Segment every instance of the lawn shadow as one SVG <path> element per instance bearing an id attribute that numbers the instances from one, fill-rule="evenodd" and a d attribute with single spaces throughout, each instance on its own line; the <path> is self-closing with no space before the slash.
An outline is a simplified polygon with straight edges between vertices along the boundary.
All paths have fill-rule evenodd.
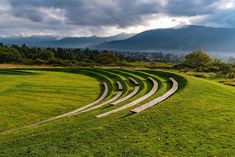
<path id="1" fill-rule="evenodd" d="M 0 69 L 0 75 L 36 75 L 36 73 L 23 71 L 17 70 L 2 69 Z"/>
<path id="2" fill-rule="evenodd" d="M 120 119 L 128 117 L 133 115 L 134 114 L 136 113 L 131 112 L 121 117 Z"/>
<path id="3" fill-rule="evenodd" d="M 110 104 L 111 105 L 104 106 L 106 107 L 101 108 L 101 110 L 104 110 L 108 108 L 114 106 Z"/>

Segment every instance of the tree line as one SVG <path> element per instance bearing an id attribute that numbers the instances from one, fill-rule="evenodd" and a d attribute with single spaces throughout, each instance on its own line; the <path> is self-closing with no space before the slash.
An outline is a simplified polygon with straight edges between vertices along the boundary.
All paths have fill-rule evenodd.
<path id="1" fill-rule="evenodd" d="M 153 53 L 129 52 L 125 52 L 119 53 L 111 51 L 99 51 L 97 50 L 73 48 L 74 49 L 66 48 L 48 48 L 28 47 L 25 45 L 20 46 L 16 45 L 7 46 L 0 43 L 0 63 L 28 64 L 30 65 L 34 64 L 43 65 L 41 64 L 52 65 L 59 65 L 66 66 L 79 65 L 83 66 L 102 65 L 127 65 L 126 63 L 142 61 L 147 62 L 155 62 L 172 63 L 176 64 L 175 68 L 189 68 L 194 69 L 197 71 L 209 72 L 213 72 L 220 71 L 224 73 L 229 73 L 233 68 L 232 64 L 228 64 L 216 59 L 211 58 L 208 54 L 202 51 L 194 51 L 185 56 L 178 56 L 173 54 Z"/>
<path id="2" fill-rule="evenodd" d="M 170 63 L 179 63 L 183 58 L 176 55 L 159 53 L 144 53 L 138 52 L 140 53 L 121 52 L 119 53 L 111 51 L 105 51 L 107 50 L 102 51 L 87 49 L 71 48 L 48 48 L 28 47 L 25 45 L 20 46 L 16 45 L 7 46 L 7 45 L 0 44 L 0 63 L 28 64 L 35 64 L 42 65 L 40 64 L 55 65 L 62 65 L 66 66 L 79 65 L 123 65 L 121 63 L 142 61 L 151 62 L 155 61 L 159 62 Z"/>
<path id="3" fill-rule="evenodd" d="M 96 50 L 84 49 L 77 49 L 55 48 L 44 48 L 32 47 L 28 47 L 25 45 L 20 46 L 16 45 L 8 46 L 1 44 L 0 45 L 0 63 L 6 63 L 27 64 L 39 64 L 58 65 L 62 65 L 69 66 L 67 65 L 86 64 L 108 65 L 112 64 L 113 65 L 118 63 L 121 58 L 117 53 L 112 52 L 108 51 L 104 51 L 100 52 Z"/>

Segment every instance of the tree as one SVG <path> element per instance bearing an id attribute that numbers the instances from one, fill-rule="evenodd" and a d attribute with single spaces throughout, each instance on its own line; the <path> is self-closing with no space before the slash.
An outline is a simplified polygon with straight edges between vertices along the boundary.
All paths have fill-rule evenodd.
<path id="1" fill-rule="evenodd" d="M 210 56 L 206 53 L 202 51 L 193 51 L 193 52 L 185 56 L 185 60 L 184 63 L 189 66 L 192 67 L 204 66 L 204 65 L 208 64 L 211 60 Z"/>
<path id="2" fill-rule="evenodd" d="M 20 54 L 16 49 L 12 48 L 4 47 L 0 47 L 0 63 L 16 63 L 20 62 L 22 58 Z"/>
<path id="3" fill-rule="evenodd" d="M 38 52 L 38 54 L 37 58 L 43 59 L 44 60 L 48 60 L 50 58 L 54 58 L 54 52 L 52 50 L 48 49 L 42 49 L 42 50 Z"/>
<path id="4" fill-rule="evenodd" d="M 104 51 L 100 53 L 96 53 L 98 54 L 96 55 L 94 61 L 97 63 L 104 65 L 113 65 L 117 64 L 117 63 L 119 60 L 118 56 L 114 53 L 109 52 L 105 51 Z"/>
<path id="5" fill-rule="evenodd" d="M 73 54 L 70 49 L 68 49 L 58 48 L 58 49 L 55 53 L 55 57 L 58 58 L 60 58 L 64 60 L 74 60 L 75 58 L 74 52 Z"/>

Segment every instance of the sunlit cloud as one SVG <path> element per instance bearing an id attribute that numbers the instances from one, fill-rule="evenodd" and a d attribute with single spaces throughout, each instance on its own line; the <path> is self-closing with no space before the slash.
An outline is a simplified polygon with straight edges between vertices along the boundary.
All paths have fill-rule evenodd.
<path id="1" fill-rule="evenodd" d="M 214 6 L 219 9 L 222 10 L 226 10 L 235 9 L 235 0 L 224 0 L 214 3 Z"/>

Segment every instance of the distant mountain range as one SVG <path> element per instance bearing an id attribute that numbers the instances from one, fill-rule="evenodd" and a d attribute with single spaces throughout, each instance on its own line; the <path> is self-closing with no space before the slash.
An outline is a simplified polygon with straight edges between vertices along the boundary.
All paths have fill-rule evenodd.
<path id="1" fill-rule="evenodd" d="M 25 44 L 29 46 L 44 47 L 54 47 L 73 48 L 87 48 L 87 47 L 91 48 L 99 44 L 106 42 L 119 40 L 123 40 L 129 38 L 135 34 L 128 34 L 122 33 L 114 36 L 104 37 L 90 36 L 92 37 L 70 37 L 60 38 L 52 36 L 41 36 L 21 37 L 14 37 L 4 38 L 0 38 L 0 43 L 6 44 L 9 45 L 15 44 L 17 45 L 21 45 Z"/>
<path id="2" fill-rule="evenodd" d="M 225 28 L 217 28 L 189 25 L 191 26 L 185 26 L 180 28 L 158 29 L 146 31 L 124 40 L 118 41 L 113 41 L 101 44 L 96 46 L 97 48 L 104 49 L 120 50 L 143 51 L 183 51 L 181 52 L 196 50 L 202 50 L 212 52 L 235 52 L 235 29 Z"/>
<path id="3" fill-rule="evenodd" d="M 182 52 L 188 52 L 194 50 L 202 50 L 210 52 L 218 52 L 235 53 L 235 29 L 229 28 L 216 28 L 201 26 L 190 25 L 177 28 L 159 29 L 149 30 L 135 35 L 133 34 L 126 34 L 122 33 L 115 36 L 105 37 L 99 37 L 95 36 L 87 37 L 67 37 L 59 39 L 55 37 L 45 36 L 36 36 L 20 38 L 21 37 L 13 38 L 0 38 L 0 42 L 6 44 L 25 44 L 30 46 L 47 47 L 55 47 L 78 48 L 85 48 L 87 47 L 95 49 L 101 49 L 121 51 L 143 51 Z"/>
<path id="4" fill-rule="evenodd" d="M 59 40 L 54 41 L 49 43 L 50 46 L 60 47 L 75 48 L 85 48 L 89 47 L 90 48 L 95 47 L 95 46 L 105 42 L 115 41 L 122 40 L 129 38 L 135 34 L 128 34 L 122 33 L 114 36 L 104 37 L 90 36 L 92 37 L 66 37 Z"/>

